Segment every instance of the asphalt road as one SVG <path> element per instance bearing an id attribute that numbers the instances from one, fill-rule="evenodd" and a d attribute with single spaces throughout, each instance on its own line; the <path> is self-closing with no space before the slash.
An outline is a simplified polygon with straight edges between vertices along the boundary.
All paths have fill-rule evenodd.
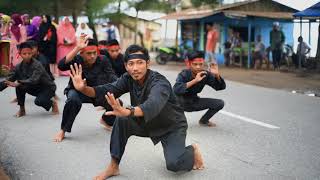
<path id="1" fill-rule="evenodd" d="M 187 139 L 187 145 L 195 142 L 199 144 L 205 160 L 206 170 L 176 173 L 172 173 L 166 170 L 161 144 L 154 146 L 149 138 L 131 137 L 127 145 L 125 154 L 121 163 L 120 175 L 111 179 L 188 179 L 238 179 L 289 179 L 320 179 L 320 121 L 320 98 L 296 94 L 292 94 L 285 91 L 264 88 L 227 81 L 227 89 L 219 92 L 215 91 L 208 87 L 199 95 L 205 97 L 220 98 L 225 101 L 225 108 L 212 118 L 218 127 L 212 128 L 202 127 L 197 124 L 204 111 L 191 113 L 186 113 L 189 125 Z M 58 88 L 60 115 L 55 116 L 34 105 L 32 96 L 27 96 L 26 105 L 27 116 L 18 119 L 13 117 L 19 106 L 8 102 L 15 96 L 14 89 L 8 88 L 0 93 L 0 160 L 12 179 L 33 180 L 75 180 L 90 179 L 103 169 L 110 160 L 109 153 L 109 144 L 110 134 L 100 126 L 99 119 L 102 111 L 98 111 L 91 105 L 83 105 L 74 125 L 73 130 L 62 143 L 54 143 L 52 140 L 55 134 L 60 128 L 61 116 L 65 98 L 63 90 L 69 79 L 65 77 L 61 77 L 56 80 Z M 164 74 L 173 83 L 178 72 L 164 67 L 155 66 L 154 69 Z M 121 98 L 127 105 L 130 101 L 127 94 Z"/>

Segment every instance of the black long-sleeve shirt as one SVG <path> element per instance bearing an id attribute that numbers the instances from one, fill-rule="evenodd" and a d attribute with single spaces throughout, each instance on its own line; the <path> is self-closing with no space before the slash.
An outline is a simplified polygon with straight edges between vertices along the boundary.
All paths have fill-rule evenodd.
<path id="1" fill-rule="evenodd" d="M 119 97 L 123 94 L 130 92 L 131 104 L 133 106 L 139 106 L 142 110 L 145 116 L 141 117 L 137 117 L 138 121 L 142 123 L 142 127 L 146 128 L 146 129 L 155 145 L 158 141 L 158 138 L 176 128 L 183 127 L 187 128 L 187 124 L 183 109 L 180 107 L 174 94 L 170 83 L 165 77 L 157 72 L 150 70 L 148 70 L 144 84 L 141 87 L 127 72 L 123 75 L 116 81 L 111 84 L 107 84 L 100 86 L 94 87 L 96 94 L 96 98 L 101 100 L 105 98 L 105 94 L 108 92 L 114 93 L 115 97 Z"/>
<path id="2" fill-rule="evenodd" d="M 222 90 L 226 88 L 226 85 L 224 80 L 221 76 L 219 81 L 213 74 L 208 71 L 206 77 L 196 84 L 188 88 L 187 87 L 187 82 L 188 82 L 194 79 L 194 77 L 192 77 L 192 73 L 191 69 L 185 69 L 180 72 L 177 77 L 176 82 L 173 88 L 176 95 L 179 96 L 187 98 L 192 98 L 197 97 L 197 94 L 201 92 L 206 84 L 210 86 L 217 91 Z"/>
<path id="3" fill-rule="evenodd" d="M 82 65 L 83 71 L 82 75 L 86 80 L 88 86 L 96 86 L 108 83 L 114 82 L 117 78 L 111 67 L 111 66 L 105 56 L 98 56 L 95 63 L 90 67 L 87 67 L 84 62 L 83 58 L 79 55 L 76 55 L 70 62 L 66 63 L 65 64 L 66 58 L 65 56 L 60 62 L 59 61 L 58 67 L 61 71 L 65 71 L 70 70 L 70 65 L 72 65 L 75 63 L 79 65 L 80 64 Z M 65 94 L 66 93 L 71 89 L 75 89 L 72 82 L 71 78 L 70 77 L 69 83 L 65 90 Z"/>
<path id="4" fill-rule="evenodd" d="M 35 57 L 34 58 L 36 59 L 41 63 L 48 74 L 53 80 L 55 79 L 50 70 L 50 68 L 49 63 L 50 63 L 46 56 L 45 56 L 41 53 L 40 53 Z"/>
<path id="5" fill-rule="evenodd" d="M 124 61 L 124 56 L 121 54 L 118 55 L 116 59 L 112 59 L 108 53 L 106 55 L 109 61 L 112 66 L 112 68 L 118 77 L 119 77 L 123 74 L 127 72 L 125 68 Z"/>
<path id="6" fill-rule="evenodd" d="M 52 79 L 48 74 L 41 63 L 35 59 L 30 59 L 32 60 L 28 63 L 27 63 L 23 61 L 20 63 L 11 71 L 6 79 L 11 82 L 18 81 L 21 85 L 26 87 L 31 86 L 36 86 L 40 88 L 42 87 L 46 87 L 50 88 L 55 91 L 56 90 L 56 86 Z M 4 82 L 0 82 L 0 91 L 4 90 L 7 86 Z"/>

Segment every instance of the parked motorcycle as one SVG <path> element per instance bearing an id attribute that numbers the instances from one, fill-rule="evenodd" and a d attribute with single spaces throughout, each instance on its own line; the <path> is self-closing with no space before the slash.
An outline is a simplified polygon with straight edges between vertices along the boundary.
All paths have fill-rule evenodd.
<path id="1" fill-rule="evenodd" d="M 161 65 L 165 65 L 168 61 L 180 62 L 184 62 L 184 58 L 185 60 L 183 53 L 182 54 L 178 52 L 178 49 L 174 47 L 162 47 L 158 49 L 159 53 L 155 58 L 157 63 Z"/>

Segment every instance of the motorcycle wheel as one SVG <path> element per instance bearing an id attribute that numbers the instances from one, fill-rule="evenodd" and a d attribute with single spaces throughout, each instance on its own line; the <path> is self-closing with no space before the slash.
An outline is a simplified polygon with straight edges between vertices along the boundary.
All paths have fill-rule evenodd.
<path id="1" fill-rule="evenodd" d="M 158 55 L 157 55 L 155 59 L 158 64 L 161 65 L 165 65 L 167 62 L 163 57 L 162 58 L 160 54 Z"/>

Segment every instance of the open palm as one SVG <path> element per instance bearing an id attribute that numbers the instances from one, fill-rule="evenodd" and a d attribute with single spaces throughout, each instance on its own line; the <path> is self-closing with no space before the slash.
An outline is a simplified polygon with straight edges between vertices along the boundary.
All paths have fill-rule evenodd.
<path id="1" fill-rule="evenodd" d="M 128 116 L 130 113 L 130 111 L 122 106 L 119 100 L 114 97 L 114 95 L 109 92 L 108 92 L 106 96 L 105 94 L 105 97 L 109 105 L 112 107 L 113 111 L 108 111 L 104 114 L 107 115 L 112 115 L 121 117 L 126 116 Z"/>
<path id="2" fill-rule="evenodd" d="M 72 80 L 74 86 L 76 90 L 80 91 L 84 89 L 86 86 L 86 80 L 84 79 L 82 79 L 82 68 L 81 64 L 79 65 L 75 63 L 74 65 L 70 65 L 71 72 L 70 76 Z"/>

